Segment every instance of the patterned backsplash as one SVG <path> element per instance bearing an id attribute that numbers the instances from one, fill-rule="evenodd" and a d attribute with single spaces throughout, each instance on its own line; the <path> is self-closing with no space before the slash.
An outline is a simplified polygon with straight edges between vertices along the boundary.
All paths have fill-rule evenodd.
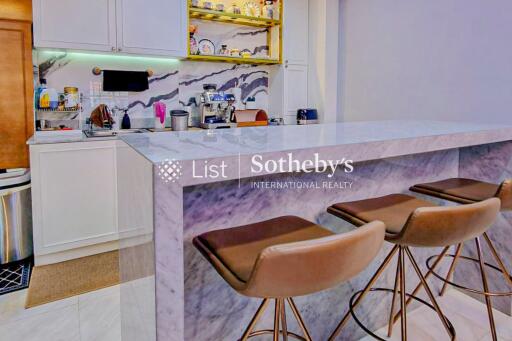
<path id="1" fill-rule="evenodd" d="M 268 90 L 269 74 L 273 66 L 236 65 L 232 64 L 183 61 L 159 58 L 132 57 L 71 52 L 41 51 L 34 51 L 34 71 L 39 74 L 35 79 L 44 78 L 47 82 L 48 86 L 62 92 L 65 86 L 73 86 L 78 87 L 83 95 L 83 109 L 82 119 L 85 119 L 96 106 L 102 103 L 112 106 L 129 108 L 129 113 L 134 127 L 152 127 L 154 120 L 152 104 L 157 101 L 162 101 L 166 103 L 168 111 L 174 109 L 181 109 L 190 102 L 190 98 L 194 97 L 202 91 L 202 84 L 211 83 L 217 84 L 219 90 L 228 92 L 237 87 L 241 89 L 243 102 L 249 97 L 255 97 L 257 107 L 268 111 Z M 149 89 L 143 92 L 102 92 L 102 76 L 96 76 L 91 72 L 95 66 L 105 70 L 143 71 L 149 69 L 153 70 L 154 74 L 149 80 Z M 193 115 L 198 115 L 197 109 L 193 109 Z M 257 31 L 253 35 L 260 35 Z"/>

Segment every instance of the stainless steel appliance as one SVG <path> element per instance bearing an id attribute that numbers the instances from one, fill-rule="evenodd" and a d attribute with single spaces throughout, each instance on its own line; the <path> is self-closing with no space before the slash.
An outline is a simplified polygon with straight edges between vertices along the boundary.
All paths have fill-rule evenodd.
<path id="1" fill-rule="evenodd" d="M 171 110 L 171 126 L 173 131 L 183 131 L 188 130 L 188 120 L 189 114 L 187 111 L 181 110 Z"/>
<path id="2" fill-rule="evenodd" d="M 201 128 L 210 129 L 233 128 L 237 126 L 237 123 L 232 122 L 234 109 L 233 104 L 235 101 L 235 96 L 231 94 L 226 94 L 222 91 L 217 91 L 217 88 L 215 84 L 204 84 L 203 87 L 204 92 L 199 95 L 199 103 L 201 119 L 200 126 Z"/>
<path id="3" fill-rule="evenodd" d="M 27 258 L 33 254 L 32 228 L 31 197 L 30 170 L 21 169 L 23 170 L 9 171 L 0 175 L 0 264 L 8 263 Z"/>

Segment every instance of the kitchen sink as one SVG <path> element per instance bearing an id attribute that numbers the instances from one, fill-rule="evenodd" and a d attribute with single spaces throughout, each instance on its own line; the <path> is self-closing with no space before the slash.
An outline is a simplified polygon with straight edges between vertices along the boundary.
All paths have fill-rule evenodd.
<path id="1" fill-rule="evenodd" d="M 124 129 L 122 130 L 117 131 L 107 130 L 101 130 L 95 131 L 85 130 L 84 133 L 88 138 L 112 137 L 114 137 L 120 135 L 138 133 L 144 133 L 149 131 L 145 129 Z"/>

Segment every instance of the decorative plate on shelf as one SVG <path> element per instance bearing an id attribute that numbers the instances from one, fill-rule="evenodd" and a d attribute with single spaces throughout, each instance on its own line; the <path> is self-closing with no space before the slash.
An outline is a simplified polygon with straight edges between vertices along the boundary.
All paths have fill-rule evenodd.
<path id="1" fill-rule="evenodd" d="M 203 39 L 198 42 L 199 53 L 202 55 L 214 55 L 215 53 L 215 46 L 212 41 L 211 41 L 208 39 Z"/>
<path id="2" fill-rule="evenodd" d="M 199 48 L 196 40 L 192 35 L 190 38 L 190 53 L 193 55 L 197 55 L 199 52 Z"/>
<path id="3" fill-rule="evenodd" d="M 260 17 L 260 9 L 259 5 L 255 2 L 251 1 L 249 1 L 244 4 L 243 9 L 244 15 L 249 16 L 256 17 Z"/>

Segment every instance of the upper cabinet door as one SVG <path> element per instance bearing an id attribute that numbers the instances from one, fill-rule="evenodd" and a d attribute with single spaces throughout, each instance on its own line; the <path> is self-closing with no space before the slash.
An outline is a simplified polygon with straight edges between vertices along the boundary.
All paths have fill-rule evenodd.
<path id="1" fill-rule="evenodd" d="M 186 0 L 116 0 L 117 7 L 117 28 L 118 50 L 125 53 L 169 56 L 180 57 L 186 56 L 186 39 L 187 35 L 186 4 Z"/>
<path id="2" fill-rule="evenodd" d="M 34 0 L 33 4 L 34 22 L 34 45 L 37 47 L 64 48 L 84 50 L 103 51 L 110 51 L 115 50 L 116 45 L 115 0 Z"/>
<path id="3" fill-rule="evenodd" d="M 306 65 L 308 62 L 308 36 L 309 32 L 308 23 L 308 0 L 285 0 L 283 4 L 284 5 L 283 42 L 283 58 L 285 63 Z"/>

